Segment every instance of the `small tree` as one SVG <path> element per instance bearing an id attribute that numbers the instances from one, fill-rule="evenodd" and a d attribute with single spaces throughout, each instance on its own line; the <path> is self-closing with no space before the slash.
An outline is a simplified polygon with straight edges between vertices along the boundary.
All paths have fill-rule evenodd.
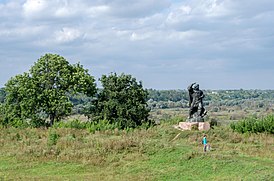
<path id="1" fill-rule="evenodd" d="M 48 117 L 50 120 L 50 126 L 57 120 L 71 112 L 71 109 L 73 105 L 69 100 L 69 95 L 80 92 L 92 97 L 96 93 L 95 80 L 82 65 L 78 64 L 72 65 L 64 58 L 58 55 L 50 54 L 44 54 L 31 68 L 29 72 L 21 75 L 18 75 L 11 79 L 7 82 L 5 90 L 7 94 L 5 102 L 5 110 L 8 120 L 12 121 L 15 118 L 26 119 L 28 118 L 32 120 L 42 119 L 45 121 Z"/>
<path id="2" fill-rule="evenodd" d="M 133 128 L 148 122 L 149 110 L 146 102 L 147 100 L 148 92 L 143 89 L 141 81 L 138 83 L 135 78 L 130 75 L 121 74 L 119 77 L 116 73 L 113 73 L 108 76 L 103 75 L 100 80 L 102 84 L 103 88 L 98 94 L 98 98 L 95 102 L 95 106 L 93 110 L 93 119 L 98 120 L 107 120 L 111 123 L 117 123 L 122 128 Z"/>

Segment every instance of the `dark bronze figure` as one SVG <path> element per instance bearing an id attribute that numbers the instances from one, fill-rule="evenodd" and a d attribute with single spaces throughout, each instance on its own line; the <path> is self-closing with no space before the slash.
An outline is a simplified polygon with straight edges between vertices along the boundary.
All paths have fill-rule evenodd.
<path id="1" fill-rule="evenodd" d="M 195 83 L 193 83 L 188 87 L 189 95 L 189 105 L 190 109 L 189 110 L 189 114 L 188 121 L 191 122 L 202 122 L 204 121 L 203 117 L 205 116 L 207 112 L 204 107 L 203 102 L 204 94 L 202 93 L 204 92 L 199 89 L 199 84 Z"/>

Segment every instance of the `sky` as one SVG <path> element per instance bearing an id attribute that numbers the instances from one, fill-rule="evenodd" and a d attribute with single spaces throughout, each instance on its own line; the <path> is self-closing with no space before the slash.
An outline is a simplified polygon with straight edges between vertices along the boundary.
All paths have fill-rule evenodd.
<path id="1" fill-rule="evenodd" d="M 72 64 L 79 62 L 98 80 L 103 74 L 107 75 L 112 72 L 130 74 L 143 83 L 144 88 L 163 89 L 184 89 L 193 82 L 199 83 L 201 89 L 274 89 L 274 0 L 269 0 L 0 0 L 0 88 L 12 77 L 28 71 L 33 64 L 42 56 L 47 53 L 59 54 L 64 57 Z M 98 87 L 101 84 L 97 81 Z"/>

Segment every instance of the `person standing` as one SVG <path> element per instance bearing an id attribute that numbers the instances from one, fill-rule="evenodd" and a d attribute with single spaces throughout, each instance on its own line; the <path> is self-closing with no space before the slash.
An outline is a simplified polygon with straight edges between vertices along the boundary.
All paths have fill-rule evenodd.
<path id="1" fill-rule="evenodd" d="M 204 153 L 205 152 L 207 151 L 207 140 L 206 135 L 204 135 L 202 141 Z"/>

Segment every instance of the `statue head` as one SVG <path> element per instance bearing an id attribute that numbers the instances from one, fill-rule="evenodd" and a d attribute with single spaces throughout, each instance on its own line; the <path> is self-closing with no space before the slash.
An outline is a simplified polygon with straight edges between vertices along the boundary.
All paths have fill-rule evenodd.
<path id="1" fill-rule="evenodd" d="M 195 90 L 199 90 L 199 83 L 198 85 L 197 83 L 193 85 L 193 89 Z"/>

